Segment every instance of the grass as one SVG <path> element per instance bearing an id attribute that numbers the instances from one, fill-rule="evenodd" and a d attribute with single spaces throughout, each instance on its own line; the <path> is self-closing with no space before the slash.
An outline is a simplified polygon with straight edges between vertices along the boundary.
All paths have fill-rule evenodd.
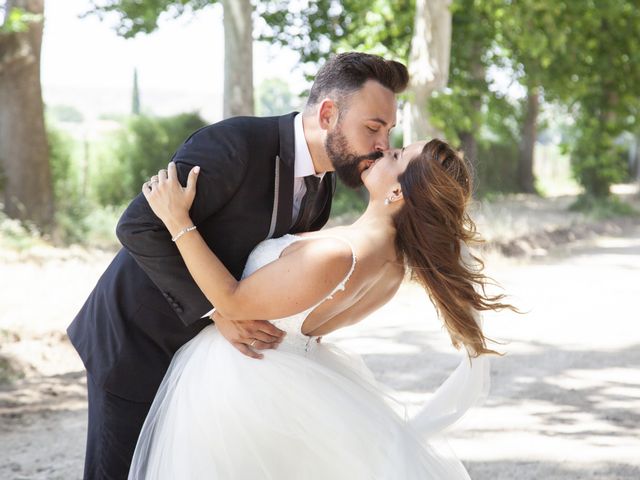
<path id="1" fill-rule="evenodd" d="M 640 216 L 640 212 L 637 208 L 615 196 L 600 198 L 584 194 L 581 194 L 569 208 L 570 211 L 586 213 L 589 217 L 599 220 L 625 216 L 632 217 Z"/>
<path id="2" fill-rule="evenodd" d="M 6 384 L 24 377 L 24 373 L 15 363 L 11 358 L 0 353 L 0 384 Z M 13 335 L 8 329 L 0 328 L 0 344 L 13 340 Z"/>
<path id="3" fill-rule="evenodd" d="M 19 379 L 24 378 L 24 373 L 15 367 L 13 363 L 9 358 L 4 356 L 0 353 L 0 385 L 10 383 L 14 381 Z"/>
<path id="4" fill-rule="evenodd" d="M 12 250 L 23 251 L 46 243 L 35 226 L 18 220 L 8 218 L 0 209 L 0 247 L 7 248 Z"/>
<path id="5" fill-rule="evenodd" d="M 115 235 L 115 227 L 120 216 L 124 210 L 124 206 L 110 206 L 102 207 L 96 206 L 86 210 L 85 216 L 67 215 L 63 212 L 59 212 L 56 217 L 58 224 L 51 235 L 43 235 L 34 225 L 7 217 L 0 209 L 0 248 L 14 251 L 23 252 L 38 247 L 49 245 L 64 247 L 74 245 L 89 246 L 102 249 L 116 249 L 120 245 Z"/>
<path id="6" fill-rule="evenodd" d="M 115 234 L 115 230 L 118 220 L 124 211 L 125 206 L 106 206 L 93 209 L 86 219 L 87 235 L 83 244 L 104 249 L 120 248 L 120 244 Z"/>

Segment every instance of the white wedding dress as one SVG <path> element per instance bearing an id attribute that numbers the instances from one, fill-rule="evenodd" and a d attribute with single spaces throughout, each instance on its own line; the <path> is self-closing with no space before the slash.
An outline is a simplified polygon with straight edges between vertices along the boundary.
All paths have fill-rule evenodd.
<path id="1" fill-rule="evenodd" d="M 488 364 L 485 357 L 471 360 L 462 353 L 460 365 L 414 418 L 406 419 L 402 408 L 382 386 L 378 384 L 359 356 L 347 353 L 326 341 L 319 343 L 301 333 L 301 324 L 313 308 L 274 323 L 288 333 L 278 349 L 265 351 L 263 360 L 254 360 L 241 354 L 219 334 L 214 325 L 208 326 L 176 353 L 159 389 L 139 437 L 129 475 L 129 479 L 214 480 L 276 480 L 469 479 L 466 471 L 457 458 L 437 451 L 427 440 L 454 422 L 487 392 Z M 261 242 L 249 256 L 244 277 L 277 258 L 289 244 L 309 237 L 286 236 Z M 333 292 L 343 289 L 356 264 L 355 252 L 351 272 Z"/>

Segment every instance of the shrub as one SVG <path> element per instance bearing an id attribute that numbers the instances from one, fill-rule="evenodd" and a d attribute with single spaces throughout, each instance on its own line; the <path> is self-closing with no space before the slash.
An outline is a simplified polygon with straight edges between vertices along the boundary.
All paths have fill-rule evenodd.
<path id="1" fill-rule="evenodd" d="M 356 190 L 350 188 L 346 186 L 338 179 L 335 193 L 332 202 L 331 217 L 336 217 L 357 212 L 362 213 L 366 207 L 368 200 L 367 190 L 362 187 Z"/>
<path id="2" fill-rule="evenodd" d="M 478 159 L 476 167 L 476 179 L 475 194 L 480 197 L 484 197 L 493 193 L 511 193 L 519 191 L 517 176 L 518 146 L 514 143 L 506 143 L 480 142 L 478 146 Z"/>
<path id="3" fill-rule="evenodd" d="M 56 206 L 55 217 L 54 240 L 66 243 L 81 243 L 88 232 L 86 220 L 91 208 L 87 200 L 83 195 L 78 168 L 74 163 L 72 154 L 74 146 L 73 139 L 50 123 L 47 123 L 47 130 L 50 160 L 55 206 Z"/>
<path id="4" fill-rule="evenodd" d="M 639 216 L 640 212 L 631 205 L 614 196 L 606 197 L 598 197 L 587 193 L 579 196 L 569 209 L 572 211 L 584 212 L 597 219 L 603 219 L 624 216 Z"/>
<path id="5" fill-rule="evenodd" d="M 125 129 L 116 135 L 112 156 L 101 163 L 94 181 L 94 190 L 97 201 L 102 205 L 117 205 L 126 204 L 139 193 L 142 184 L 160 169 L 165 168 L 172 155 L 189 135 L 206 124 L 197 113 L 186 113 L 170 117 L 156 117 L 138 116 L 130 118 Z"/>

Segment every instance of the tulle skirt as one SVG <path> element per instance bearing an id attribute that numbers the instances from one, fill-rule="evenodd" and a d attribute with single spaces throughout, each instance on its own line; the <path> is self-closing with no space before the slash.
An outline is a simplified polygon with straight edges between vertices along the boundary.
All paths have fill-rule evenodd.
<path id="1" fill-rule="evenodd" d="M 453 480 L 469 478 L 462 464 L 454 457 L 429 445 L 405 417 L 403 408 L 377 383 L 358 355 L 349 354 L 329 343 L 317 344 L 307 355 L 281 348 L 264 352 L 264 360 L 256 360 L 243 356 L 224 339 L 213 326 L 209 326 L 177 352 L 161 385 L 139 437 L 130 473 L 129 479 L 182 479 L 277 480 L 440 479 Z"/>

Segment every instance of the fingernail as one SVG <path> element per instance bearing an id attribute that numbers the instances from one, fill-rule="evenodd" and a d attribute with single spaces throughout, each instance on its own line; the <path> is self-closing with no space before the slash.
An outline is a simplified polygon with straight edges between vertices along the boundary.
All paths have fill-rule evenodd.
<path id="1" fill-rule="evenodd" d="M 196 166 L 194 169 L 195 173 L 198 174 L 200 170 L 200 166 Z"/>

